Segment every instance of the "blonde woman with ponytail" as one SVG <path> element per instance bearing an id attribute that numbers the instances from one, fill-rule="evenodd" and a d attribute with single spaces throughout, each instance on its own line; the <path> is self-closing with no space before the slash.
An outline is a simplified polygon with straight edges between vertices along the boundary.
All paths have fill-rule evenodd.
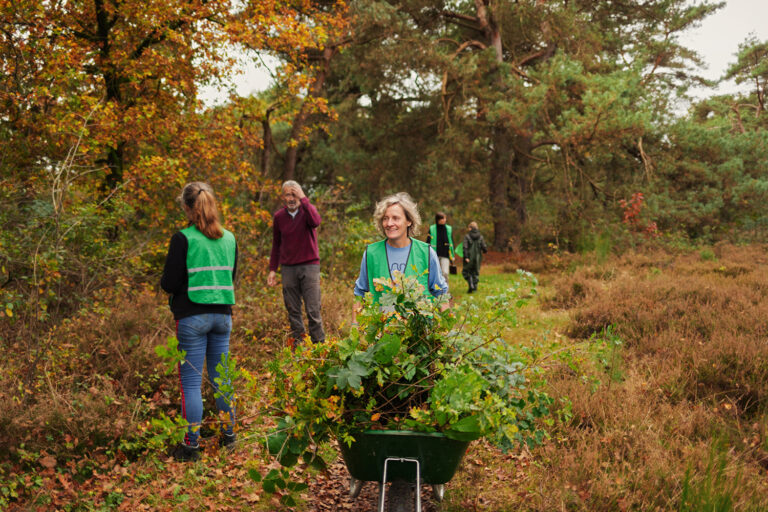
<path id="1" fill-rule="evenodd" d="M 193 182 L 186 185 L 178 199 L 190 225 L 172 236 L 161 281 L 161 287 L 170 294 L 170 307 L 175 319 L 179 351 L 185 351 L 185 360 L 179 365 L 182 416 L 189 424 L 184 441 L 175 448 L 172 455 L 180 462 L 200 459 L 199 437 L 203 411 L 201 388 L 204 362 L 207 367 L 207 374 L 211 385 L 218 391 L 216 380 L 219 376 L 216 365 L 228 357 L 232 307 L 235 303 L 234 289 L 237 255 L 237 245 L 234 235 L 222 227 L 213 190 L 207 183 Z M 234 427 L 235 411 L 231 396 L 220 395 L 216 399 L 217 409 L 230 419 L 221 425 L 219 443 L 221 447 L 233 447 L 235 440 Z"/>

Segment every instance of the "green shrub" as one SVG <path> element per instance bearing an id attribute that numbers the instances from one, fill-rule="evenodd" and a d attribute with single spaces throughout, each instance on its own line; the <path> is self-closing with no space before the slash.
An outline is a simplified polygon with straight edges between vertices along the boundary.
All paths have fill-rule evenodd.
<path id="1" fill-rule="evenodd" d="M 374 281 L 383 290 L 379 303 L 374 303 L 368 295 L 359 318 L 360 326 L 343 339 L 329 339 L 324 343 L 298 346 L 294 353 L 286 349 L 269 367 L 274 383 L 274 408 L 280 415 L 277 428 L 268 437 L 268 449 L 284 466 L 293 466 L 299 459 L 314 460 L 316 445 L 334 437 L 345 443 L 353 442 L 356 434 L 367 429 L 389 429 L 444 433 L 448 438 L 469 440 L 485 437 L 506 451 L 519 443 L 537 444 L 546 437 L 541 419 L 550 414 L 551 399 L 540 389 L 544 383 L 539 373 L 536 355 L 499 337 L 493 326 L 495 320 L 509 317 L 526 302 L 520 296 L 531 296 L 530 289 L 517 293 L 522 286 L 536 284 L 531 275 L 521 271 L 522 280 L 506 294 L 490 298 L 489 314 L 476 308 L 468 310 L 466 317 L 460 319 L 450 310 L 441 311 L 442 301 L 429 299 L 414 278 Z"/>
<path id="2" fill-rule="evenodd" d="M 705 261 L 713 261 L 717 260 L 717 258 L 714 252 L 710 249 L 702 249 L 699 254 L 702 260 Z"/>
<path id="3" fill-rule="evenodd" d="M 729 465 L 728 458 L 724 448 L 721 443 L 715 442 L 712 447 L 706 468 L 700 472 L 695 472 L 691 466 L 686 471 L 682 486 L 679 508 L 678 512 L 726 512 L 734 510 L 740 484 L 740 475 L 730 475 L 726 473 Z"/>

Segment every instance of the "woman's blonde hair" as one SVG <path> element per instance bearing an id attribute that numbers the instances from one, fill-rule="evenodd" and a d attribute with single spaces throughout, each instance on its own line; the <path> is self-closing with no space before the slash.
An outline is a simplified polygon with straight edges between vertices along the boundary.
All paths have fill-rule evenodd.
<path id="1" fill-rule="evenodd" d="M 392 205 L 398 204 L 403 208 L 407 220 L 411 222 L 411 226 L 408 229 L 408 236 L 418 236 L 420 232 L 421 220 L 417 205 L 410 195 L 404 192 L 400 192 L 386 197 L 377 203 L 375 209 L 373 216 L 373 221 L 376 228 L 381 235 L 386 236 L 382 225 L 382 221 L 385 211 Z"/>
<path id="2" fill-rule="evenodd" d="M 188 210 L 190 219 L 200 231 L 207 237 L 211 239 L 220 239 L 223 235 L 223 230 L 219 220 L 219 216 L 215 198 L 212 187 L 208 184 L 203 182 L 191 182 L 184 187 L 181 194 L 178 199 Z"/>

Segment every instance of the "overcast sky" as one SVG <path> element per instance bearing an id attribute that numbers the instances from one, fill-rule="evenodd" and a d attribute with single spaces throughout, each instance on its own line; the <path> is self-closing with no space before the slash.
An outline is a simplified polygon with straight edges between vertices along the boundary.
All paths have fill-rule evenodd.
<path id="1" fill-rule="evenodd" d="M 768 40 L 768 0 L 727 0 L 725 7 L 704 20 L 700 27 L 691 30 L 681 36 L 680 41 L 683 45 L 697 51 L 708 65 L 708 68 L 702 71 L 702 75 L 709 79 L 717 79 L 723 76 L 729 65 L 735 62 L 739 44 L 752 34 L 762 41 Z M 733 82 L 723 84 L 716 90 L 700 91 L 700 95 L 707 96 L 712 94 L 736 92 L 737 88 Z"/>
<path id="2" fill-rule="evenodd" d="M 768 0 L 727 0 L 725 7 L 709 17 L 698 27 L 680 36 L 680 43 L 700 53 L 708 67 L 701 72 L 708 79 L 718 79 L 723 75 L 730 64 L 735 62 L 739 44 L 752 34 L 762 41 L 768 40 Z M 244 66 L 244 73 L 233 78 L 233 84 L 238 95 L 245 96 L 268 87 L 270 79 L 269 73 L 263 67 Z M 225 102 L 228 94 L 211 87 L 201 89 L 200 97 L 208 104 Z M 733 82 L 723 84 L 715 90 L 708 89 L 695 91 L 696 96 L 702 97 L 720 93 L 730 93 L 739 90 Z M 692 4 L 701 3 L 696 0 L 691 0 Z"/>

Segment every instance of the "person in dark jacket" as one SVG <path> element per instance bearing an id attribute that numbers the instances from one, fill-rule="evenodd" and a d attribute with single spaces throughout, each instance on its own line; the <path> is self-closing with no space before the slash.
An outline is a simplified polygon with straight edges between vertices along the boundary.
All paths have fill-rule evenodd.
<path id="1" fill-rule="evenodd" d="M 179 198 L 190 226 L 172 235 L 160 286 L 170 294 L 170 307 L 176 321 L 178 349 L 185 352 L 185 359 L 179 366 L 181 390 L 181 416 L 189 422 L 184 441 L 175 448 L 171 455 L 180 462 L 200 459 L 199 437 L 203 411 L 201 387 L 204 361 L 209 380 L 217 395 L 216 407 L 230 419 L 222 425 L 219 440 L 219 446 L 231 448 L 235 442 L 235 410 L 231 395 L 219 393 L 217 364 L 228 357 L 232 309 L 235 303 L 234 280 L 236 272 L 237 246 L 234 235 L 221 226 L 213 190 L 207 183 L 193 182 L 185 186 Z"/>
<path id="2" fill-rule="evenodd" d="M 320 261 L 318 248 L 317 229 L 321 222 L 321 217 L 316 207 L 312 205 L 297 182 L 290 180 L 283 183 L 282 190 L 284 207 L 275 212 L 273 219 L 273 243 L 270 256 L 267 284 L 274 287 L 277 283 L 276 271 L 281 267 L 284 304 L 288 314 L 293 343 L 303 340 L 305 333 L 302 312 L 302 300 L 307 313 L 309 334 L 313 343 L 323 342 L 325 338 L 321 316 Z"/>
<path id="3" fill-rule="evenodd" d="M 465 236 L 463 242 L 463 267 L 462 274 L 468 285 L 468 293 L 472 293 L 477 290 L 479 279 L 479 274 L 482 258 L 482 254 L 487 252 L 487 246 L 483 237 L 478 228 L 477 222 L 472 221 L 468 227 L 468 232 Z"/>

